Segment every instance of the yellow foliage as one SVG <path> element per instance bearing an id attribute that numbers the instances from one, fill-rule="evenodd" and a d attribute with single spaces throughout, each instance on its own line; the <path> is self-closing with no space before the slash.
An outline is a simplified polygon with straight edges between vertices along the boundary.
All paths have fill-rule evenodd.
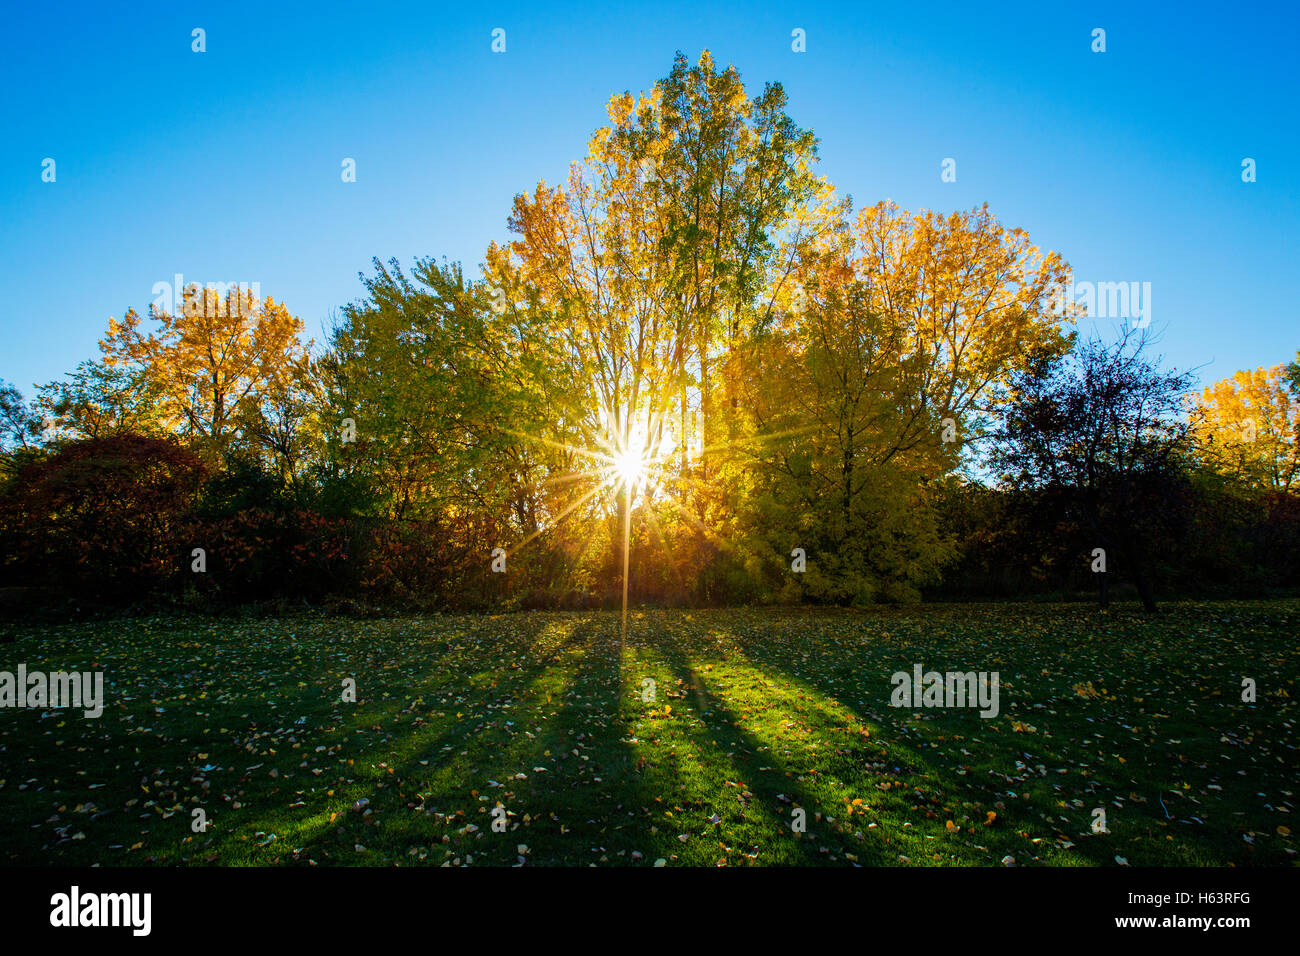
<path id="1" fill-rule="evenodd" d="M 1261 368 L 1236 372 L 1232 377 L 1216 382 L 1191 399 L 1193 433 L 1201 459 L 1215 471 L 1257 487 L 1290 490 L 1300 475 L 1300 405 L 1287 387 L 1284 367 L 1279 365 L 1267 370 Z"/>
<path id="2" fill-rule="evenodd" d="M 261 402 L 286 393 L 296 381 L 305 377 L 309 348 L 298 341 L 304 323 L 269 296 L 260 304 L 233 292 L 226 302 L 217 306 L 215 296 L 205 296 L 200 305 L 187 297 L 186 307 L 176 315 L 159 311 L 152 316 L 159 326 L 154 331 L 142 331 L 140 315 L 130 309 L 120 322 L 110 318 L 108 334 L 99 344 L 109 366 L 131 365 L 142 369 L 150 383 L 160 388 L 159 411 L 169 427 L 188 433 L 214 452 L 227 446 L 239 422 L 256 413 Z"/>

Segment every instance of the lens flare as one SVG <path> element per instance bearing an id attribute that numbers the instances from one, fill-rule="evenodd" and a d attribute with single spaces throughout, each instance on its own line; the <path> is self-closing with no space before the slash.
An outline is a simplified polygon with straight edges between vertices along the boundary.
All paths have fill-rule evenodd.
<path id="1" fill-rule="evenodd" d="M 614 456 L 613 467 L 613 476 L 618 487 L 635 487 L 643 483 L 647 476 L 648 464 L 645 459 L 644 450 L 640 442 L 634 442 Z"/>

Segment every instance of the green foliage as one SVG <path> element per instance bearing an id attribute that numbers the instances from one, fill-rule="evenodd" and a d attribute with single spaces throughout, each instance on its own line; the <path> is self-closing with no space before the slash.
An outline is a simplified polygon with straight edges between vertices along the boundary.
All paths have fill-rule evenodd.
<path id="1" fill-rule="evenodd" d="M 98 361 L 84 361 L 62 381 L 57 381 L 40 387 L 37 410 L 46 416 L 62 440 L 93 439 L 126 434 L 137 434 L 164 437 L 165 431 L 158 419 L 157 405 L 162 395 L 162 388 L 138 367 L 114 367 Z"/>
<path id="2" fill-rule="evenodd" d="M 14 387 L 0 378 L 0 479 L 9 479 L 21 465 L 37 457 L 42 422 L 39 415 L 26 404 L 21 393 Z"/>

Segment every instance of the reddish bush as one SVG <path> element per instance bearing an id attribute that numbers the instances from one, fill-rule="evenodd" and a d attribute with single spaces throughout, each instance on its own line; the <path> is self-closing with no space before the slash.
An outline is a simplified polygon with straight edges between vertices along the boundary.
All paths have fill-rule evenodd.
<path id="1" fill-rule="evenodd" d="M 131 599 L 167 587 L 188 567 L 185 518 L 204 475 L 203 465 L 194 454 L 171 441 L 131 435 L 72 442 L 48 458 L 25 466 L 13 479 L 0 502 L 0 558 L 7 576 L 16 583 L 65 590 L 99 598 Z"/>

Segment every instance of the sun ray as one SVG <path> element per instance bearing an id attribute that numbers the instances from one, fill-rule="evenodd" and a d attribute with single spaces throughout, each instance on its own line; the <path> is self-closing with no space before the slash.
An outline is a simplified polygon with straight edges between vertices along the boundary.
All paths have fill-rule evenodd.
<path id="1" fill-rule="evenodd" d="M 667 415 L 651 414 L 640 420 L 625 410 L 599 410 L 600 430 L 587 426 L 588 445 L 580 446 L 505 428 L 507 434 L 565 452 L 589 463 L 587 467 L 546 478 L 545 485 L 558 488 L 590 480 L 594 485 L 563 508 L 561 512 L 513 546 L 516 551 L 558 525 L 576 509 L 602 492 L 611 493 L 620 506 L 622 556 L 620 637 L 626 639 L 629 589 L 632 511 L 641 506 L 652 533 L 661 549 L 669 546 L 655 510 L 646 506 L 658 499 L 661 487 L 708 492 L 714 487 L 694 475 L 671 467 L 683 445 L 677 444 Z M 805 427 L 704 445 L 691 443 L 688 452 L 693 461 L 711 454 L 761 446 L 770 442 L 806 433 L 812 429 Z M 736 546 L 693 514 L 672 491 L 667 491 L 664 505 L 713 543 L 731 552 Z M 685 445 L 686 436 L 676 436 Z"/>
<path id="2" fill-rule="evenodd" d="M 567 506 L 549 522 L 549 528 L 545 525 L 532 532 L 513 547 L 516 552 L 546 531 L 554 529 L 571 512 L 587 500 L 595 496 L 598 490 L 594 488 L 589 490 Z"/>

